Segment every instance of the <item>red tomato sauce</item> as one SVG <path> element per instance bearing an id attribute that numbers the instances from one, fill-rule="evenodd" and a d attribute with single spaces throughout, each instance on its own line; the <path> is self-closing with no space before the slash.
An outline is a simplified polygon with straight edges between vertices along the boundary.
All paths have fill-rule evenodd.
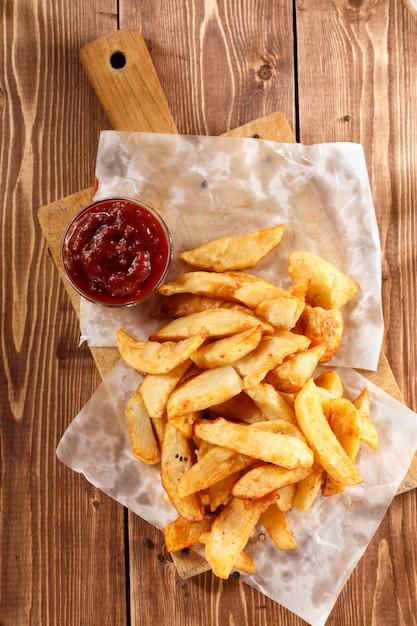
<path id="1" fill-rule="evenodd" d="M 70 281 L 80 294 L 92 301 L 111 306 L 129 305 L 141 302 L 146 299 L 158 288 L 167 272 L 172 256 L 172 245 L 170 235 L 164 222 L 155 211 L 133 200 L 117 198 L 99 201 L 91 205 L 79 213 L 70 224 L 64 237 L 62 253 L 63 265 Z"/>

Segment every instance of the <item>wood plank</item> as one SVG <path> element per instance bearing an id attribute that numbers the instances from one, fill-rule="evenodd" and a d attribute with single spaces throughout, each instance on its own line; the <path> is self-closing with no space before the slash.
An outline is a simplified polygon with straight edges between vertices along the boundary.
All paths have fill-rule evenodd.
<path id="1" fill-rule="evenodd" d="M 300 140 L 304 143 L 327 141 L 353 141 L 363 143 L 380 230 L 383 256 L 383 301 L 386 330 L 384 348 L 402 395 L 410 408 L 417 409 L 416 360 L 416 314 L 415 259 L 413 254 L 417 217 L 413 199 L 416 195 L 415 156 L 417 149 L 417 120 L 415 108 L 410 105 L 410 94 L 414 93 L 417 82 L 417 13 L 408 2 L 335 2 L 307 0 L 297 6 L 297 43 Z M 415 536 L 415 493 L 407 493 L 395 498 L 374 538 L 344 589 L 328 621 L 328 626 L 355 624 L 415 623 L 415 609 L 417 598 L 417 579 L 414 565 L 417 555 Z"/>
<path id="2" fill-rule="evenodd" d="M 54 265 L 48 255 L 37 217 L 38 207 L 93 182 L 95 145 L 99 129 L 108 122 L 78 62 L 78 51 L 83 44 L 116 25 L 111 15 L 113 3 L 105 0 L 101 3 L 102 15 L 91 12 L 86 16 L 81 0 L 46 3 L 35 2 L 3 5 L 1 26 L 2 60 L 0 67 L 0 175 L 2 195 L 1 252 L 2 315 L 1 320 L 1 431 L 0 572 L 0 624 L 119 624 L 124 623 L 126 614 L 123 509 L 80 477 L 56 461 L 56 445 L 72 418 L 89 398 L 100 382 L 89 351 L 77 348 L 79 326 Z M 112 598 L 110 603 L 102 603 L 102 597 Z"/>

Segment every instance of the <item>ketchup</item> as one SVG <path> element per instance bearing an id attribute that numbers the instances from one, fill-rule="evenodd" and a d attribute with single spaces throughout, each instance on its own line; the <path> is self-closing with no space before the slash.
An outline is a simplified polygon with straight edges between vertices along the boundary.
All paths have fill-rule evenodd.
<path id="1" fill-rule="evenodd" d="M 151 208 L 137 201 L 123 198 L 114 198 L 95 202 L 80 212 L 69 225 L 63 240 L 62 259 L 67 276 L 77 291 L 86 298 L 97 303 L 112 306 L 130 305 L 141 302 L 149 297 L 160 285 L 168 269 L 172 256 L 172 243 L 167 227 L 159 215 Z"/>

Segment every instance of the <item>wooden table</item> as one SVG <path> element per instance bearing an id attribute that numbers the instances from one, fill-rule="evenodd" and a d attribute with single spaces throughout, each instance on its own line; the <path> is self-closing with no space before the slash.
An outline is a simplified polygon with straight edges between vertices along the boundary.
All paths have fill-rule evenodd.
<path id="1" fill-rule="evenodd" d="M 1 625 L 102 625 L 170 623 L 174 626 L 220 624 L 301 626 L 304 622 L 238 580 L 218 581 L 209 572 L 183 581 L 164 551 L 161 533 L 133 515 L 57 461 L 54 449 L 69 423 L 101 382 L 88 347 L 78 347 L 79 324 L 48 251 L 36 215 L 39 207 L 92 185 L 99 130 L 111 127 L 79 63 L 79 50 L 87 43 L 119 28 L 135 27 L 142 30 L 178 128 L 181 133 L 218 134 L 277 109 L 285 113 L 300 142 L 355 141 L 364 146 L 380 230 L 383 255 L 383 297 L 386 332 L 384 349 L 407 405 L 416 411 L 416 239 L 417 155 L 417 13 L 409 1 L 275 0 L 160 0 L 102 0 L 87 7 L 84 0 L 44 2 L 36 0 L 3 3 L 0 90 L 0 170 L 3 205 L 1 251 L 2 298 L 1 333 L 1 538 L 0 621 Z M 417 507 L 415 490 L 396 496 L 372 542 L 343 591 L 329 619 L 328 626 L 417 624 Z"/>

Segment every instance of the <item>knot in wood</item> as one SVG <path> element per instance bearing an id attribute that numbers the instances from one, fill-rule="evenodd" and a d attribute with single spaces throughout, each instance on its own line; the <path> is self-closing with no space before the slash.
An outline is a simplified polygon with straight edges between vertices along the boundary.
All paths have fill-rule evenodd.
<path id="1" fill-rule="evenodd" d="M 258 76 L 261 80 L 266 81 L 270 79 L 272 75 L 272 67 L 268 64 L 263 64 L 258 71 Z"/>

